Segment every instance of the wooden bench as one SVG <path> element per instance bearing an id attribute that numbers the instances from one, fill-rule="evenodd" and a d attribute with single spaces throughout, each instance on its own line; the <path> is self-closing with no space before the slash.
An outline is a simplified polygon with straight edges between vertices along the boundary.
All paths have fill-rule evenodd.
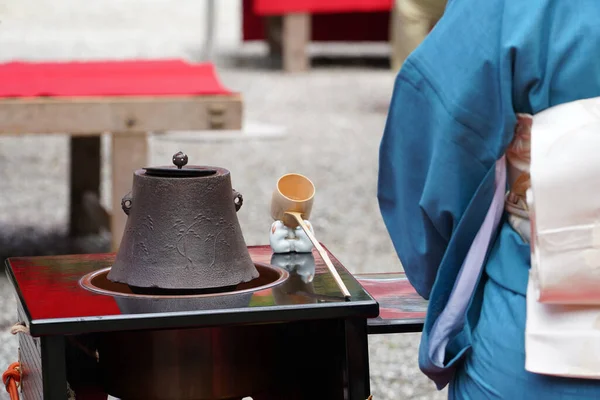
<path id="1" fill-rule="evenodd" d="M 307 51 L 308 44 L 312 41 L 319 42 L 335 41 L 344 42 L 390 42 L 390 27 L 394 0 L 243 0 L 243 41 L 255 41 L 264 40 L 268 42 L 271 55 L 281 57 L 284 70 L 288 72 L 301 72 L 310 69 L 310 61 Z"/>
<path id="2" fill-rule="evenodd" d="M 146 166 L 148 146 L 147 133 L 177 130 L 193 130 L 242 129 L 242 97 L 226 88 L 220 83 L 213 64 L 189 64 L 180 60 L 158 61 L 135 61 L 36 63 L 17 62 L 0 65 L 0 135 L 67 133 L 71 135 L 70 162 L 70 236 L 77 236 L 96 233 L 103 227 L 111 230 L 113 251 L 118 249 L 127 217 L 121 210 L 121 197 L 131 190 L 133 170 Z M 112 140 L 112 212 L 90 212 L 90 207 L 99 206 L 101 153 L 100 136 L 110 132 Z"/>

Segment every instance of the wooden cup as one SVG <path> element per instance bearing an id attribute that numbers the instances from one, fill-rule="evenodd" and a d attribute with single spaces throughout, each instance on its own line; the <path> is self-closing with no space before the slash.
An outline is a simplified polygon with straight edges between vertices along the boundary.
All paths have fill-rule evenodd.
<path id="1" fill-rule="evenodd" d="M 300 213 L 303 219 L 306 220 L 310 218 L 315 194 L 315 187 L 311 180 L 301 174 L 292 173 L 281 176 L 272 195 L 271 208 L 271 215 L 274 220 L 280 220 L 287 226 L 295 229 L 298 225 L 297 219 L 285 212 Z"/>

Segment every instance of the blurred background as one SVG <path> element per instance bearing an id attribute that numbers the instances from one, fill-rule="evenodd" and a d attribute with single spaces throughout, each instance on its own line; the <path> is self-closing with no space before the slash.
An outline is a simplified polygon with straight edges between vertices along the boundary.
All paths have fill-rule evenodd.
<path id="1" fill-rule="evenodd" d="M 86 2 L 75 0 L 0 0 L 0 63 L 18 60 L 36 61 L 179 58 L 195 62 L 209 61 L 215 64 L 223 85 L 243 95 L 243 130 L 222 133 L 172 132 L 150 137 L 149 165 L 170 163 L 171 155 L 180 149 L 188 154 L 191 164 L 217 165 L 231 170 L 234 188 L 244 194 L 244 206 L 238 215 L 248 245 L 268 244 L 270 196 L 278 177 L 287 172 L 299 172 L 313 179 L 317 191 L 312 220 L 316 235 L 352 273 L 397 271 L 402 270 L 379 213 L 376 195 L 379 144 L 396 73 L 390 62 L 392 48 L 387 36 L 391 13 L 378 5 L 374 11 L 350 13 L 331 22 L 313 19 L 313 28 L 326 40 L 307 43 L 308 69 L 297 72 L 285 71 L 281 60 L 264 40 L 254 40 L 260 33 L 265 19 L 253 12 L 251 1 L 215 0 L 213 10 L 208 0 L 109 0 Z M 79 238 L 75 243 L 67 237 L 69 206 L 69 137 L 65 134 L 42 135 L 0 135 L 0 257 L 72 253 L 75 249 L 99 253 L 110 249 L 109 233 Z M 445 399 L 417 369 L 418 334 L 370 336 L 372 392 L 375 400 L 421 399 Z M 17 358 L 17 342 L 7 331 L 16 320 L 15 303 L 3 273 L 0 277 L 0 366 L 2 370 Z M 110 136 L 102 136 L 102 203 L 110 211 L 111 171 Z"/>

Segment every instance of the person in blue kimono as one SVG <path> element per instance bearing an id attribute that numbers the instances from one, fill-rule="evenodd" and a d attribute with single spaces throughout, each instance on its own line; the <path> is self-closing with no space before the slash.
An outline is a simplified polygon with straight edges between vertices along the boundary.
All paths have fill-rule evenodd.
<path id="1" fill-rule="evenodd" d="M 377 196 L 383 219 L 407 276 L 420 295 L 430 301 L 419 353 L 419 367 L 441 389 L 449 385 L 449 398 L 460 400 L 511 399 L 600 399 L 600 381 L 544 376 L 525 371 L 524 337 L 526 317 L 526 290 L 530 265 L 530 247 L 503 217 L 494 237 L 475 291 L 461 294 L 468 297 L 468 308 L 464 313 L 447 310 L 446 305 L 456 283 L 460 268 L 490 206 L 494 192 L 496 163 L 504 154 L 513 137 L 517 113 L 536 114 L 552 106 L 581 99 L 600 96 L 600 1 L 596 0 L 450 0 L 443 16 L 428 36 L 408 57 L 397 76 L 381 145 Z M 440 340 L 431 337 L 436 321 L 446 309 L 452 320 L 440 357 L 432 357 L 431 348 Z"/>

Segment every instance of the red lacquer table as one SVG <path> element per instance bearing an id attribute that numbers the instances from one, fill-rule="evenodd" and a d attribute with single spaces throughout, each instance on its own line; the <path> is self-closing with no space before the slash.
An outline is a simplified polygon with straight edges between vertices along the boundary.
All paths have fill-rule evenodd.
<path id="1" fill-rule="evenodd" d="M 137 61 L 51 62 L 13 62 L 0 65 L 0 134 L 40 134 L 65 133 L 71 135 L 71 205 L 70 232 L 74 236 L 96 233 L 102 226 L 110 229 L 113 235 L 113 249 L 117 249 L 125 223 L 125 215 L 121 212 L 109 214 L 100 208 L 98 198 L 100 183 L 100 133 L 110 133 L 112 137 L 112 209 L 120 211 L 121 198 L 131 189 L 133 171 L 146 165 L 147 133 L 177 130 L 241 129 L 242 121 L 242 100 L 240 95 L 231 91 L 222 85 L 212 64 L 191 64 L 181 60 L 141 60 Z M 97 210 L 91 214 L 84 210 Z"/>
<path id="2" fill-rule="evenodd" d="M 418 332 L 422 329 L 427 302 L 418 296 L 402 273 L 352 275 L 336 257 L 327 250 L 334 266 L 351 293 L 350 300 L 344 299 L 329 270 L 317 252 L 289 256 L 273 254 L 269 246 L 250 246 L 249 251 L 254 262 L 272 265 L 287 271 L 288 278 L 276 285 L 214 298 L 152 298 L 126 296 L 125 292 L 99 292 L 86 289 L 82 283 L 84 276 L 111 268 L 115 254 L 97 254 L 12 258 L 7 261 L 7 272 L 16 294 L 20 321 L 28 330 L 19 334 L 19 360 L 22 370 L 23 400 L 64 400 L 67 380 L 80 400 L 106 400 L 107 396 L 102 389 L 102 377 L 93 350 L 104 335 L 120 332 L 185 329 L 209 329 L 216 326 L 235 328 L 253 326 L 275 339 L 269 346 L 276 346 L 274 364 L 262 364 L 274 374 L 272 392 L 261 392 L 254 400 L 305 400 L 310 399 L 345 400 L 365 400 L 370 393 L 368 335 L 386 333 Z"/>

